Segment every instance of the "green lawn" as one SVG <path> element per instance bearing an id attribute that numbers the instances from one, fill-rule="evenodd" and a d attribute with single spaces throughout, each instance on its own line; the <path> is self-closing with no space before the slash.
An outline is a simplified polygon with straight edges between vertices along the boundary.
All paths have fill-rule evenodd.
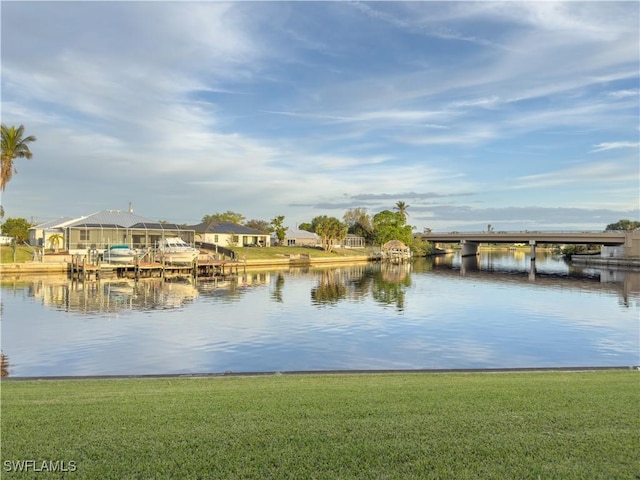
<path id="1" fill-rule="evenodd" d="M 331 252 L 327 252 L 320 248 L 300 247 L 276 246 L 270 247 L 234 247 L 230 249 L 235 251 L 240 259 L 246 254 L 246 260 L 252 260 L 273 259 L 284 258 L 289 255 L 308 255 L 312 258 L 334 258 L 339 259 L 346 256 L 366 256 L 370 250 L 360 249 L 335 249 Z"/>
<path id="2" fill-rule="evenodd" d="M 22 263 L 33 259 L 33 250 L 32 250 L 25 246 L 18 246 L 16 254 L 16 263 Z M 13 247 L 9 245 L 2 245 L 0 248 L 0 263 L 14 263 L 14 258 Z"/>
<path id="3" fill-rule="evenodd" d="M 636 371 L 433 374 L 286 375 L 247 377 L 17 381 L 2 381 L 2 478 L 135 479 L 139 478 L 212 479 L 440 479 L 637 479 L 640 472 L 638 449 L 640 442 L 640 373 Z M 33 460 L 40 469 L 43 461 L 73 462 L 74 473 L 17 473 L 12 470 L 20 460 Z"/>

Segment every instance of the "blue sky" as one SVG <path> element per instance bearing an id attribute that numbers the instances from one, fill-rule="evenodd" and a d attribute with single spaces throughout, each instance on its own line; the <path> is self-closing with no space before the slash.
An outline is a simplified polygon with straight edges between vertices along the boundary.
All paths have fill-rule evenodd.
<path id="1" fill-rule="evenodd" d="M 25 126 L 26 133 L 37 136 L 31 161 L 16 160 L 18 171 L 1 197 L 6 216 L 44 221 L 63 216 L 79 216 L 106 209 L 126 209 L 130 201 L 136 213 L 152 219 L 192 224 L 207 214 L 232 210 L 250 219 L 269 219 L 282 214 L 290 227 L 322 214 L 341 218 L 348 208 L 363 207 L 372 215 L 402 201 L 409 205 L 409 223 L 420 230 L 481 230 L 491 223 L 495 230 L 548 229 L 600 229 L 622 218 L 639 219 L 640 171 L 640 4 L 636 2 L 198 2 L 1 2 L 2 123 Z"/>

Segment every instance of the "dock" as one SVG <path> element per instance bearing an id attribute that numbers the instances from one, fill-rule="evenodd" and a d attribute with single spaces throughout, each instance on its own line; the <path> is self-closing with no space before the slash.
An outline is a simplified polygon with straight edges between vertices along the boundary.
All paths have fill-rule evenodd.
<path id="1" fill-rule="evenodd" d="M 109 277 L 139 279 L 146 278 L 164 278 L 189 276 L 195 278 L 213 278 L 237 276 L 241 263 L 236 260 L 221 260 L 215 259 L 197 260 L 190 264 L 174 264 L 154 262 L 143 262 L 137 261 L 133 263 L 119 264 L 93 261 L 86 256 L 75 256 L 69 264 L 69 273 L 72 279 L 89 280 Z M 243 263 L 242 268 L 246 269 Z"/>

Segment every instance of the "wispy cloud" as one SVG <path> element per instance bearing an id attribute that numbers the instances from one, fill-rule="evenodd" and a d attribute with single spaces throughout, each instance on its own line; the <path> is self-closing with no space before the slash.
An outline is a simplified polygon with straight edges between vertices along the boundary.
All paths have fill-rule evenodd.
<path id="1" fill-rule="evenodd" d="M 401 198 L 427 217 L 432 201 L 449 201 L 462 208 L 478 205 L 575 205 L 572 195 L 592 199 L 615 186 L 615 205 L 637 203 L 637 143 L 631 136 L 639 131 L 639 6 L 632 2 L 226 2 L 5 2 L 2 8 L 2 122 L 25 124 L 28 132 L 37 136 L 33 161 L 19 164 L 19 172 L 3 196 L 3 208 L 12 217 L 76 215 L 133 202 L 142 215 L 181 222 L 228 208 L 254 218 L 283 214 L 293 222 L 309 220 L 304 205 L 334 209 L 363 204 L 375 211 Z M 580 161 L 589 152 L 608 156 L 604 162 Z M 68 197 L 69 182 L 73 182 L 77 198 Z M 535 162 L 514 160 L 533 153 Z M 523 211 L 509 211 L 518 222 Z"/>
<path id="2" fill-rule="evenodd" d="M 575 184 L 611 182 L 629 182 L 630 178 L 636 177 L 638 173 L 636 164 L 635 171 L 627 164 L 619 162 L 601 162 L 589 164 L 583 163 L 569 168 L 561 169 L 552 172 L 523 176 L 516 179 L 514 184 L 510 188 L 515 189 L 556 187 L 557 186 Z"/>
<path id="3" fill-rule="evenodd" d="M 636 150 L 640 148 L 640 142 L 621 142 L 605 142 L 595 145 L 593 150 L 590 152 L 598 152 L 616 149 L 620 149 L 631 148 L 636 149 Z"/>
<path id="4" fill-rule="evenodd" d="M 605 93 L 607 96 L 612 98 L 619 99 L 630 98 L 628 97 L 639 99 L 640 97 L 640 90 L 636 89 L 627 89 L 623 90 L 618 90 Z"/>

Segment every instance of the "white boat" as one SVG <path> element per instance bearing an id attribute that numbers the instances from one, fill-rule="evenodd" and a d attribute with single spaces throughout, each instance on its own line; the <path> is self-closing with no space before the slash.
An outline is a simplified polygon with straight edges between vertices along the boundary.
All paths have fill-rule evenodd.
<path id="1" fill-rule="evenodd" d="M 130 263 L 134 262 L 136 257 L 138 254 L 137 250 L 131 248 L 126 245 L 113 245 L 104 251 L 102 256 L 104 261 L 110 263 Z"/>
<path id="2" fill-rule="evenodd" d="M 165 263 L 176 264 L 190 264 L 196 259 L 199 254 L 199 250 L 191 246 L 179 237 L 168 237 L 161 239 L 158 243 L 158 252 L 160 261 L 164 260 Z"/>

